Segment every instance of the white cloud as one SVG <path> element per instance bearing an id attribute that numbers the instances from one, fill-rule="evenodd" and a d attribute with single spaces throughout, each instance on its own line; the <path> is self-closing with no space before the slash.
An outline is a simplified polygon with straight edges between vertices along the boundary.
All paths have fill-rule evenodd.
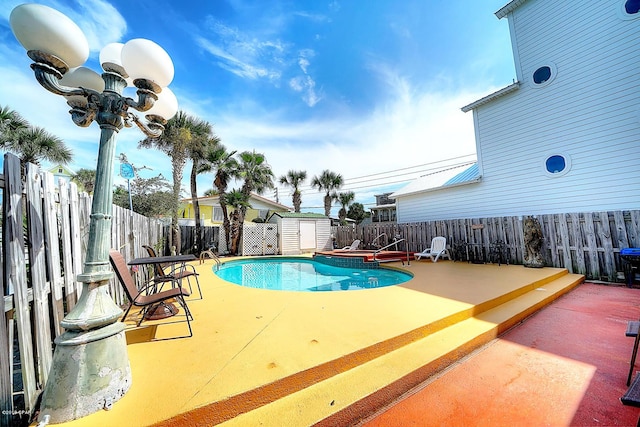
<path id="1" fill-rule="evenodd" d="M 226 145 L 240 151 L 254 149 L 265 154 L 275 174 L 279 176 L 291 169 L 307 171 L 309 185 L 312 177 L 326 168 L 341 174 L 347 179 L 414 166 L 475 153 L 475 142 L 472 115 L 461 111 L 461 107 L 491 91 L 485 88 L 482 92 L 462 89 L 454 91 L 441 85 L 442 90 L 432 88 L 422 89 L 412 86 L 407 80 L 386 69 L 385 81 L 389 88 L 387 97 L 380 100 L 373 110 L 364 116 L 336 115 L 329 119 L 313 119 L 296 122 L 280 116 L 278 112 L 260 113 L 254 110 L 247 114 L 235 114 L 230 110 L 207 116 L 205 107 L 198 114 L 215 124 L 216 131 Z M 384 191 L 381 184 L 412 178 L 411 175 L 396 173 L 385 177 L 371 178 L 372 183 L 380 184 L 377 188 L 363 188 L 356 191 L 356 202 L 370 203 L 374 195 Z M 322 206 L 322 194 L 307 188 L 303 194 L 303 206 Z M 290 203 L 288 189 L 281 187 L 280 195 L 282 203 Z M 367 179 L 363 179 L 358 186 L 365 187 Z M 304 87 L 304 82 L 297 80 L 295 84 Z"/>
<path id="2" fill-rule="evenodd" d="M 218 41 L 214 42 L 202 36 L 195 36 L 194 39 L 199 46 L 212 55 L 220 59 L 219 66 L 240 77 L 253 79 L 265 78 L 273 82 L 278 81 L 287 62 L 285 58 L 288 50 L 287 45 L 279 40 L 264 39 L 247 33 L 243 33 L 239 29 L 230 27 L 213 18 L 209 18 L 207 22 L 210 30 L 217 36 Z"/>

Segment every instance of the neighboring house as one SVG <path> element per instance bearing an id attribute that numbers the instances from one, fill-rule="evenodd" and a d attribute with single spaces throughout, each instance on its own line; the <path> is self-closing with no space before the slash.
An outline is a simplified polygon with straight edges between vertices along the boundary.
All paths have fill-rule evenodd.
<path id="1" fill-rule="evenodd" d="M 389 196 L 393 193 L 386 193 L 379 195 L 375 195 L 376 201 L 376 206 L 370 208 L 371 210 L 371 222 L 377 223 L 382 222 L 396 222 L 396 208 L 395 199 Z"/>
<path id="2" fill-rule="evenodd" d="M 517 81 L 462 108 L 464 112 L 472 111 L 476 137 L 477 164 L 460 168 L 459 174 L 447 177 L 451 170 L 421 178 L 392 194 L 396 201 L 398 223 L 447 219 L 640 209 L 640 80 L 637 75 L 640 65 L 640 16 L 637 0 L 603 0 L 583 2 L 548 0 L 513 0 L 496 12 L 496 17 L 508 19 Z"/>
<path id="3" fill-rule="evenodd" d="M 249 200 L 251 207 L 246 210 L 245 222 L 250 222 L 257 218 L 265 220 L 274 212 L 287 212 L 291 210 L 290 208 L 256 194 L 252 193 Z M 223 221 L 223 217 L 219 202 L 219 196 L 211 196 L 209 197 L 202 197 L 198 198 L 201 218 L 204 226 L 212 226 L 221 225 Z M 181 218 L 178 222 L 182 225 L 195 225 L 195 216 L 191 198 L 182 200 Z M 232 212 L 232 208 L 228 208 L 229 213 Z"/>
<path id="4" fill-rule="evenodd" d="M 68 182 L 70 182 L 75 173 L 63 165 L 57 165 L 52 167 L 47 171 L 54 175 L 54 181 L 56 186 L 58 185 L 60 177 L 64 179 Z"/>

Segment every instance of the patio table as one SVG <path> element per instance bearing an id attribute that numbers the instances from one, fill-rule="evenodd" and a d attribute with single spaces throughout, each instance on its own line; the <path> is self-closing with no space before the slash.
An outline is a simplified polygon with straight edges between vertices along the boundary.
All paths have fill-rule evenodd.
<path id="1" fill-rule="evenodd" d="M 180 265 L 179 269 L 181 270 L 185 268 L 186 262 L 193 261 L 197 259 L 195 255 L 191 254 L 187 254 L 183 255 L 172 255 L 168 256 L 146 257 L 136 258 L 127 263 L 132 266 L 163 264 L 176 264 Z M 170 317 L 178 313 L 178 308 L 172 303 L 161 302 L 156 306 L 149 309 L 145 315 L 146 318 L 150 320 L 155 320 Z M 152 278 L 147 280 L 148 282 L 152 280 Z"/>
<path id="2" fill-rule="evenodd" d="M 623 268 L 627 286 L 631 287 L 635 278 L 636 273 L 640 267 L 640 248 L 624 248 L 620 250 L 620 257 L 623 262 Z"/>

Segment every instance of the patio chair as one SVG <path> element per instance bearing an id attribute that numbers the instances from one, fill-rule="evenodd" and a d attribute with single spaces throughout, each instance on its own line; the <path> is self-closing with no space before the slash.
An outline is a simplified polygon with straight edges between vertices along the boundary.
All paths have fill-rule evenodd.
<path id="1" fill-rule="evenodd" d="M 430 257 L 433 262 L 437 262 L 440 258 L 444 258 L 451 259 L 448 251 L 446 247 L 446 237 L 438 236 L 433 238 L 431 243 L 431 247 L 421 252 L 413 254 L 418 261 L 422 258 Z"/>
<path id="2" fill-rule="evenodd" d="M 193 318 L 184 298 L 190 295 L 189 291 L 179 286 L 170 289 L 165 291 L 153 292 L 156 288 L 157 284 L 149 282 L 139 290 L 136 286 L 124 258 L 118 250 L 111 249 L 109 253 L 110 262 L 114 270 L 118 280 L 122 286 L 128 298 L 131 302 L 124 314 L 121 321 L 125 320 L 129 312 L 133 306 L 142 307 L 141 316 L 136 326 L 140 325 L 144 319 L 148 311 L 159 304 L 164 304 L 166 301 L 174 299 L 183 307 L 189 330 L 189 338 L 193 335 L 190 323 Z"/>
<path id="3" fill-rule="evenodd" d="M 343 248 L 339 250 L 349 251 L 353 251 L 357 250 L 359 246 L 361 241 L 359 240 L 354 240 L 351 245 L 343 247 Z"/>
<path id="4" fill-rule="evenodd" d="M 632 351 L 630 362 L 630 367 L 629 371 L 626 385 L 629 386 L 634 372 L 635 367 L 635 363 L 640 342 L 640 321 L 629 321 L 627 325 L 627 329 L 625 333 L 627 337 L 634 337 L 634 345 Z"/>
<path id="5" fill-rule="evenodd" d="M 175 282 L 180 283 L 182 279 L 186 278 L 191 294 L 193 291 L 191 281 L 191 277 L 195 278 L 199 293 L 200 299 L 202 299 L 202 294 L 197 273 L 194 266 L 189 264 L 180 263 L 180 268 L 177 268 L 178 264 L 164 264 L 159 263 L 153 264 L 154 272 L 153 281 L 158 284 L 165 283 L 171 283 Z M 146 245 L 142 245 L 144 249 L 148 252 L 149 257 L 156 257 L 157 255 L 153 247 Z M 166 268 L 170 268 L 169 272 L 164 271 Z"/>

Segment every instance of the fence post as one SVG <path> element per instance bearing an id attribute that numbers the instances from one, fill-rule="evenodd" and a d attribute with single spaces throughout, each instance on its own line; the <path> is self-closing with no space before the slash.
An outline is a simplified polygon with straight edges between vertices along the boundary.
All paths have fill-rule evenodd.
<path id="1" fill-rule="evenodd" d="M 3 245 L 5 258 L 4 282 L 8 287 L 8 293 L 14 295 L 14 305 L 17 324 L 25 403 L 26 410 L 30 411 L 34 406 L 37 392 L 36 388 L 31 325 L 25 264 L 23 222 L 23 202 L 20 160 L 14 155 L 6 154 L 4 161 L 5 176 L 3 223 Z"/>
<path id="2" fill-rule="evenodd" d="M 38 167 L 32 164 L 27 164 L 27 214 L 28 224 L 30 277 L 33 294 L 33 306 L 35 325 L 34 324 L 38 374 L 39 381 L 42 385 L 46 384 L 52 361 L 50 323 L 48 296 L 49 292 L 46 281 L 46 269 L 43 211 L 43 200 L 41 194 L 45 197 L 51 196 L 41 192 L 42 185 Z"/>

